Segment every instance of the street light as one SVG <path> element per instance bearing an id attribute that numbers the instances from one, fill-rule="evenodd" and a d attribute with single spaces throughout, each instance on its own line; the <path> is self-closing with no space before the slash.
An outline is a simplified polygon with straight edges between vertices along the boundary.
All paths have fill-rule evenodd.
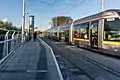
<path id="1" fill-rule="evenodd" d="M 23 6 L 22 4 L 23 8 L 23 9 L 22 22 L 22 35 L 21 42 L 24 42 L 24 35 L 25 23 L 25 8 L 26 4 L 25 6 L 26 2 L 27 1 L 23 0 Z"/>
<path id="2" fill-rule="evenodd" d="M 105 7 L 105 0 L 101 0 L 101 1 L 102 13 L 104 11 Z"/>

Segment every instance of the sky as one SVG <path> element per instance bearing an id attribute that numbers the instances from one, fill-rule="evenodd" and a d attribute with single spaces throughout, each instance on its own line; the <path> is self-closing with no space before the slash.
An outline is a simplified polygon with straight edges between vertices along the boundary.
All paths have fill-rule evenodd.
<path id="1" fill-rule="evenodd" d="M 74 20 L 79 19 L 83 17 L 85 17 L 96 13 L 101 12 L 101 0 L 26 0 L 26 12 L 30 13 L 27 15 L 26 16 L 26 27 L 28 27 L 29 23 L 29 15 L 31 15 L 31 14 L 35 16 L 35 26 L 42 30 L 48 29 L 50 26 L 49 22 L 50 22 L 53 17 L 58 16 L 69 16 L 73 18 Z M 9 20 L 7 21 L 14 23 L 12 24 L 18 27 L 21 27 L 22 15 L 22 0 L 0 0 L 0 20 Z M 110 9 L 120 9 L 120 0 L 105 0 L 105 10 Z M 73 7 L 75 4 L 76 6 L 73 9 Z"/>

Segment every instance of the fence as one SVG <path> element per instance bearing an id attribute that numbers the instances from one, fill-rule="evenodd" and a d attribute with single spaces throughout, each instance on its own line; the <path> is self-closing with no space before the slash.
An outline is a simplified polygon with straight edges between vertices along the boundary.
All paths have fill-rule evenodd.
<path id="1" fill-rule="evenodd" d="M 20 32 L 18 31 L 10 30 L 0 29 L 0 31 L 5 31 L 5 33 L 4 37 L 0 37 L 1 39 L 0 40 L 3 40 L 1 41 L 0 42 L 0 66 L 2 62 L 12 53 L 14 53 L 12 52 L 16 50 L 14 49 L 16 49 L 20 46 L 21 40 Z M 5 39 L 2 39 L 3 38 Z"/>

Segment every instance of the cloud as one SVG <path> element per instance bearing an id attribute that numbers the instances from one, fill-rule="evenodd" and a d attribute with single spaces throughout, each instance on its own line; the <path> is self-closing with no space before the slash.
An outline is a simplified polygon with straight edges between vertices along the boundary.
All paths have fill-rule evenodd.
<path id="1" fill-rule="evenodd" d="M 1 21 L 6 22 L 9 20 L 6 18 L 5 18 Z"/>

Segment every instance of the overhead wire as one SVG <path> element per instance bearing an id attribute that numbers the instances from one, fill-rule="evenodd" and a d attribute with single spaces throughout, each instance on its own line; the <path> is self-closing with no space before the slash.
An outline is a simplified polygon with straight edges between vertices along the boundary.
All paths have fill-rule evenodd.
<path id="1" fill-rule="evenodd" d="M 85 0 L 80 0 L 77 4 L 69 4 L 69 7 L 71 5 L 72 7 L 67 11 L 61 14 L 66 14 L 70 12 L 72 10 L 77 7 L 81 4 L 84 3 Z M 52 2 L 47 2 L 40 0 L 28 0 L 31 1 L 38 1 L 44 4 L 46 4 L 51 6 L 52 9 L 55 4 L 56 4 L 57 0 L 55 0 Z"/>
<path id="2" fill-rule="evenodd" d="M 57 1 L 58 0 L 54 0 L 52 4 L 51 3 L 51 8 L 54 6 Z"/>
<path id="3" fill-rule="evenodd" d="M 84 3 L 85 0 L 81 0 L 83 1 L 80 1 L 76 4 L 72 6 L 69 10 L 64 13 L 65 14 L 69 13 L 70 11 L 77 7 L 81 4 Z"/>
<path id="4" fill-rule="evenodd" d="M 54 3 L 47 2 L 40 0 L 28 0 L 31 1 L 39 1 L 41 3 L 51 5 Z"/>

